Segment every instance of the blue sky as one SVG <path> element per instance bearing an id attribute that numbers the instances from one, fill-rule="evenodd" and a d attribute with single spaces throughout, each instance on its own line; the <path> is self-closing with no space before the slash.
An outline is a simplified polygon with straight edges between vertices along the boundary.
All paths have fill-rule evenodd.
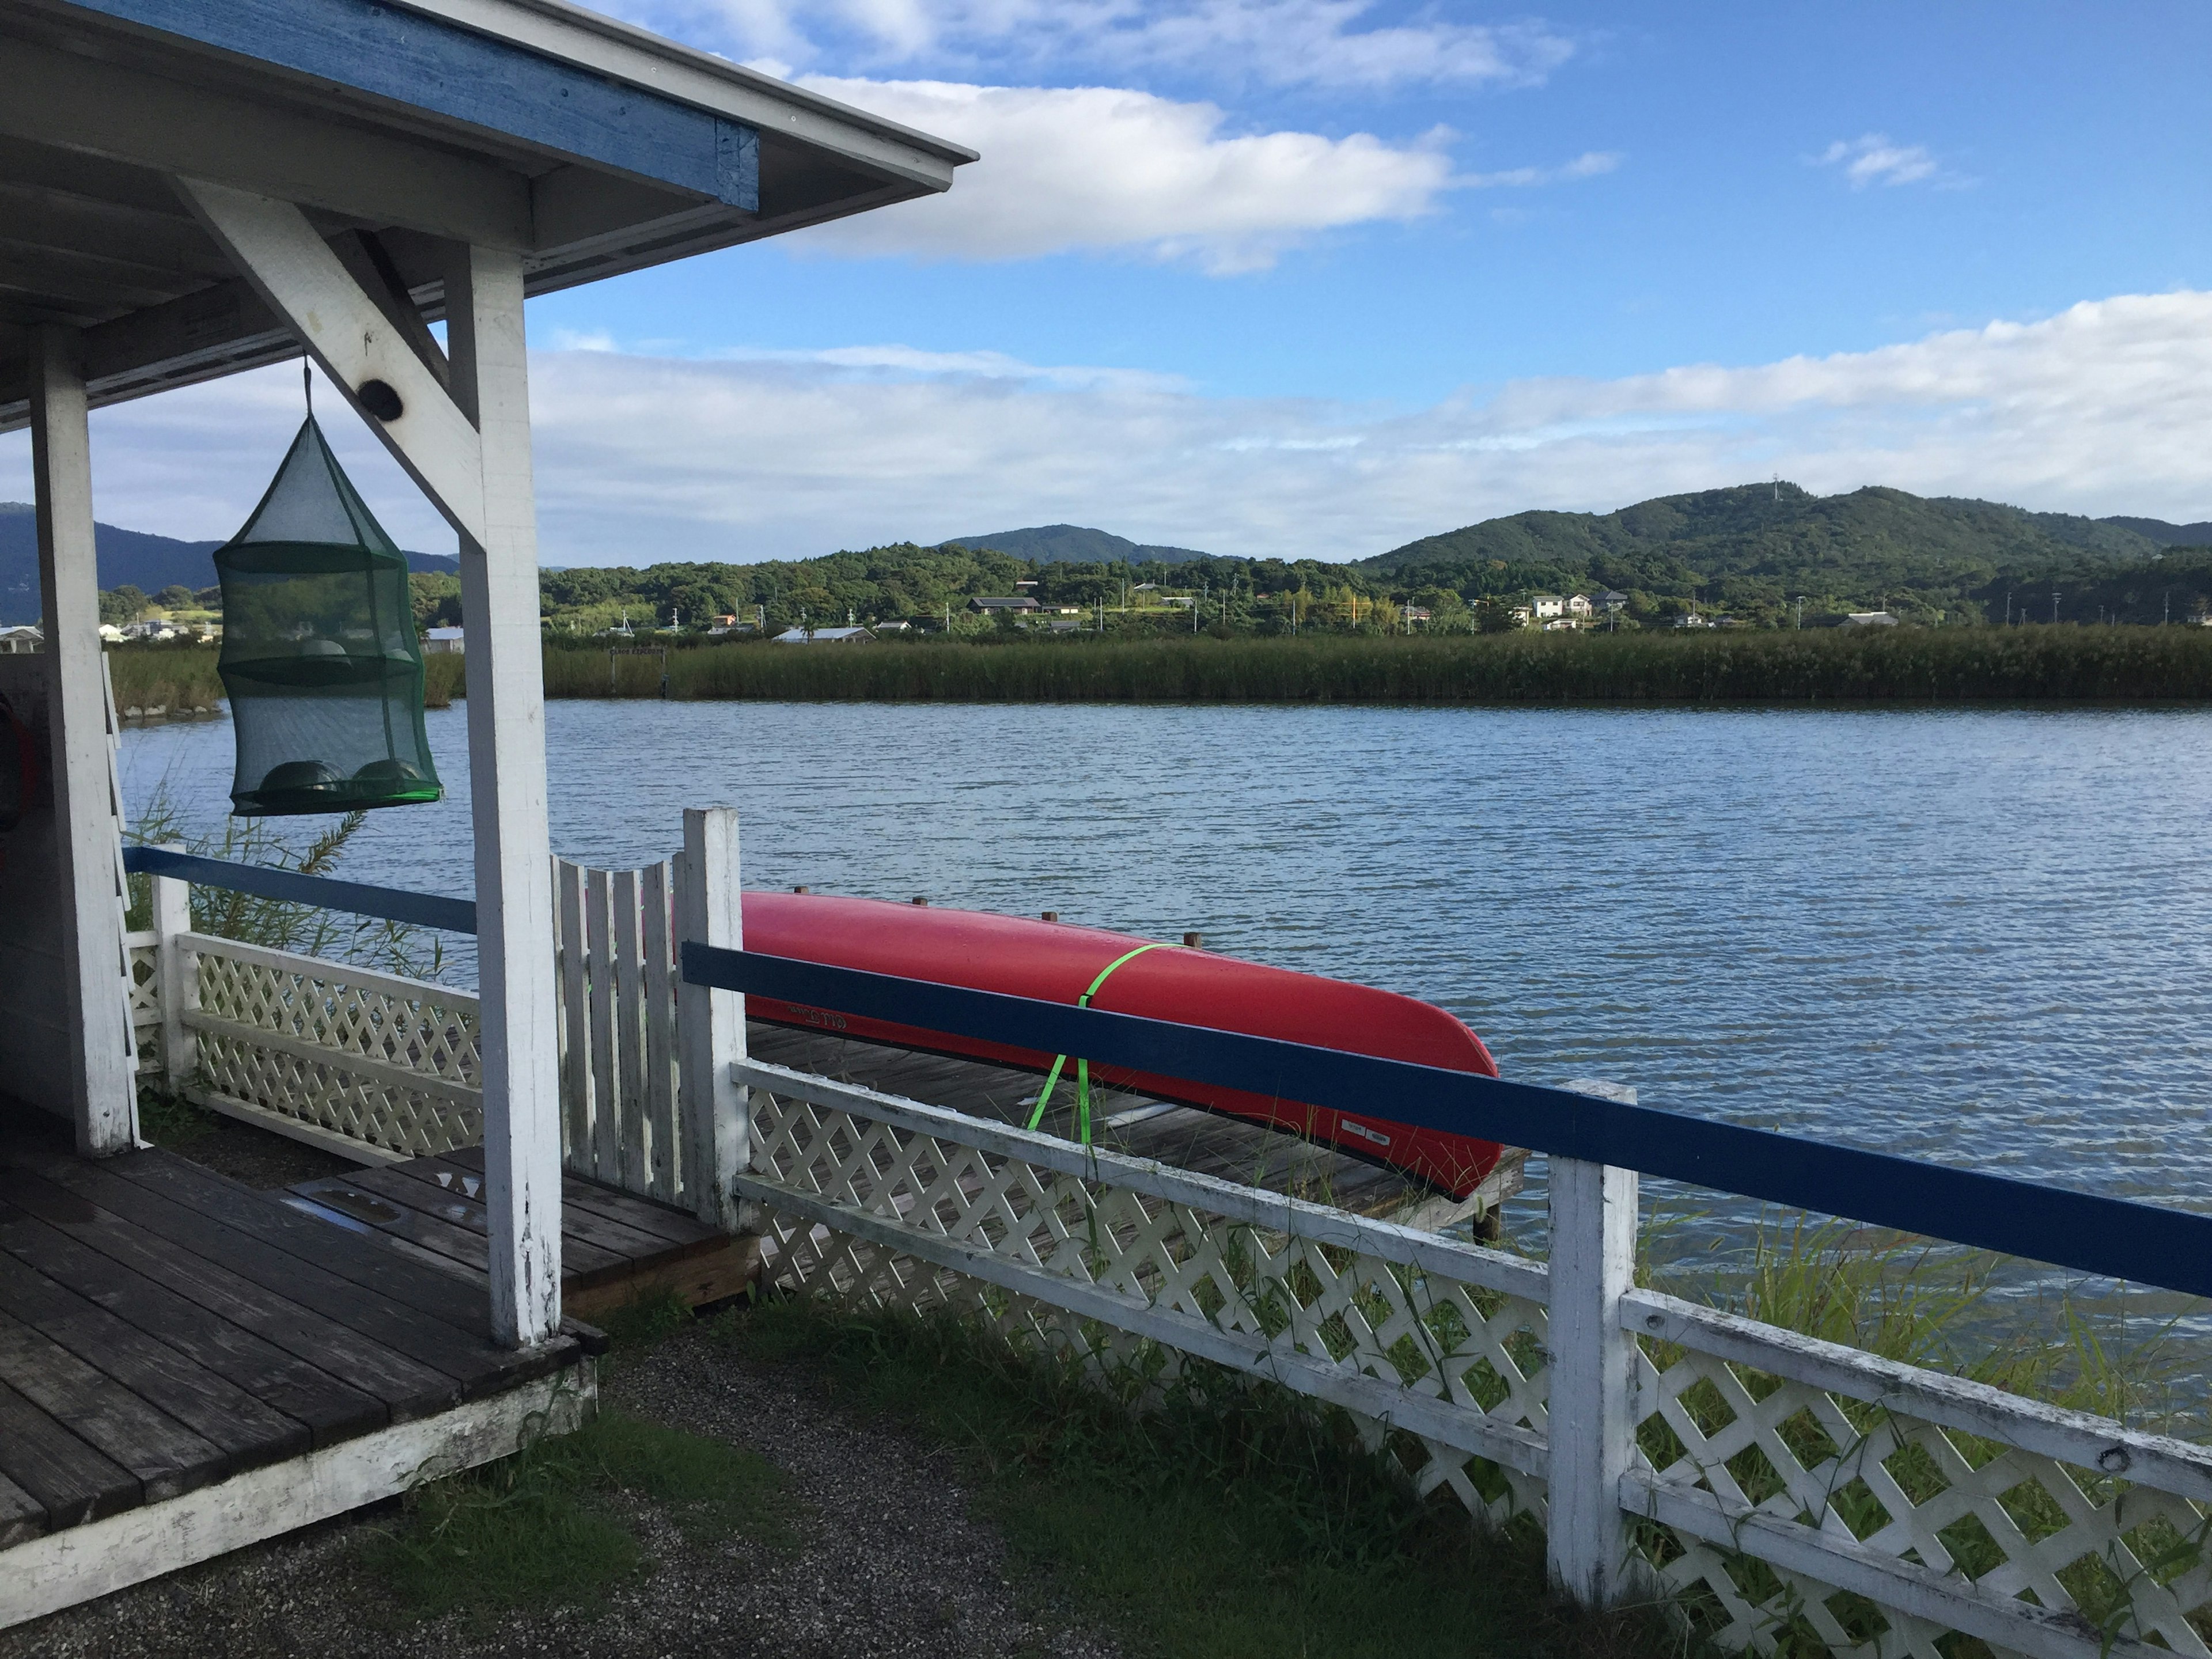
<path id="1" fill-rule="evenodd" d="M 2212 103 L 2202 95 L 2212 9 L 2180 4 L 1575 5 L 1534 11 L 1307 0 L 620 0 L 629 19 L 977 147 L 951 195 L 534 302 L 532 315 L 544 557 L 556 563 L 783 556 L 1065 520 L 1220 552 L 1361 557 L 1417 535 L 1533 506 L 1585 510 L 1778 473 L 1823 492 L 1879 483 L 2071 511 L 2212 517 L 2203 434 L 2212 417 Z M 297 415 L 295 385 L 278 370 L 103 413 L 98 428 L 104 517 L 174 534 L 225 535 L 245 514 Z M 427 547 L 445 535 L 363 434 L 333 433 L 394 531 Z M 0 495 L 27 459 L 21 435 L 0 440 Z"/>

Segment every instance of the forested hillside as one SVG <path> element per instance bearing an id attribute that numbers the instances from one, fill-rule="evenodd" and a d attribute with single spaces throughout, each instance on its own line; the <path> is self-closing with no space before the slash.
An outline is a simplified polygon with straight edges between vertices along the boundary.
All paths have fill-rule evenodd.
<path id="1" fill-rule="evenodd" d="M 1980 614 L 2007 585 L 2062 571 L 2077 586 L 2087 572 L 2101 579 L 2127 569 L 2149 570 L 2161 561 L 2167 541 L 2143 529 L 2185 533 L 2188 526 L 2033 513 L 1997 503 L 1962 498 L 1923 498 L 1881 487 L 1821 498 L 1790 483 L 1766 483 L 1650 500 L 1607 514 L 1528 512 L 1429 537 L 1360 562 L 1358 568 L 1404 585 L 1418 580 L 1476 595 L 1605 586 L 1630 593 L 1638 610 L 1659 610 L 1662 599 L 1691 598 L 1705 607 L 1760 621 L 1796 616 L 1801 597 L 1807 615 L 1878 607 L 1929 621 Z"/>

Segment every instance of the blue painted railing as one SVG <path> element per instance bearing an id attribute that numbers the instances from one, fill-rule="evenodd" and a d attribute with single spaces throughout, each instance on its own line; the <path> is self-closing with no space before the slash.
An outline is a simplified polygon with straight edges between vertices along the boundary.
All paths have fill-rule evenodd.
<path id="1" fill-rule="evenodd" d="M 2212 1217 L 1903 1158 L 1566 1091 L 1256 1036 L 686 942 L 680 949 L 685 981 L 1049 1054 L 1081 1054 L 1091 1060 L 1637 1170 L 1663 1178 L 2190 1295 L 2212 1297 Z M 136 847 L 126 851 L 125 868 L 415 924 L 474 933 L 474 903 Z"/>
<path id="2" fill-rule="evenodd" d="M 127 873 L 166 876 L 270 899 L 472 935 L 478 932 L 475 901 L 421 894 L 370 884 L 301 874 L 289 870 L 215 859 L 148 846 L 125 847 L 123 861 Z"/>

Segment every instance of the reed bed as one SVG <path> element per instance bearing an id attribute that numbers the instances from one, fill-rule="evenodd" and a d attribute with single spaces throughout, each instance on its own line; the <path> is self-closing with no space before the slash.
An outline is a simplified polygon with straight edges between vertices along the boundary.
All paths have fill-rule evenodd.
<path id="1" fill-rule="evenodd" d="M 216 672 L 217 651 L 210 646 L 162 644 L 119 647 L 106 653 L 117 709 L 174 712 L 215 708 L 222 701 L 223 690 Z"/>
<path id="2" fill-rule="evenodd" d="M 108 650 L 106 654 L 118 709 L 172 712 L 216 708 L 225 697 L 217 670 L 217 649 L 208 645 L 125 645 Z M 465 659 L 459 655 L 439 654 L 426 658 L 425 705 L 442 708 L 461 693 Z"/>
<path id="3" fill-rule="evenodd" d="M 1880 704 L 2186 702 L 2212 700 L 2212 630 L 2179 628 L 2053 628 L 1726 632 L 1684 637 L 1654 634 L 1518 635 L 1419 639 L 1334 637 L 1025 642 L 959 645 L 938 642 L 790 647 L 765 643 L 672 649 L 662 658 L 555 647 L 545 655 L 548 696 L 794 701 L 1553 704 Z"/>

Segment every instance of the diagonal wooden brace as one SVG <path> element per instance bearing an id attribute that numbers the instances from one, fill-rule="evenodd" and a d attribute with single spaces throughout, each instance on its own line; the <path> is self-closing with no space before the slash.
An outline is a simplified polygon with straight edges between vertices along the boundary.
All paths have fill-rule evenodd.
<path id="1" fill-rule="evenodd" d="M 475 425 L 447 392 L 443 374 L 421 354 L 411 331 L 394 323 L 296 205 L 204 181 L 178 178 L 175 188 L 264 301 L 295 331 L 325 372 L 455 529 L 478 545 L 486 542 L 482 445 Z M 378 383 L 397 399 L 398 410 L 371 389 Z"/>

